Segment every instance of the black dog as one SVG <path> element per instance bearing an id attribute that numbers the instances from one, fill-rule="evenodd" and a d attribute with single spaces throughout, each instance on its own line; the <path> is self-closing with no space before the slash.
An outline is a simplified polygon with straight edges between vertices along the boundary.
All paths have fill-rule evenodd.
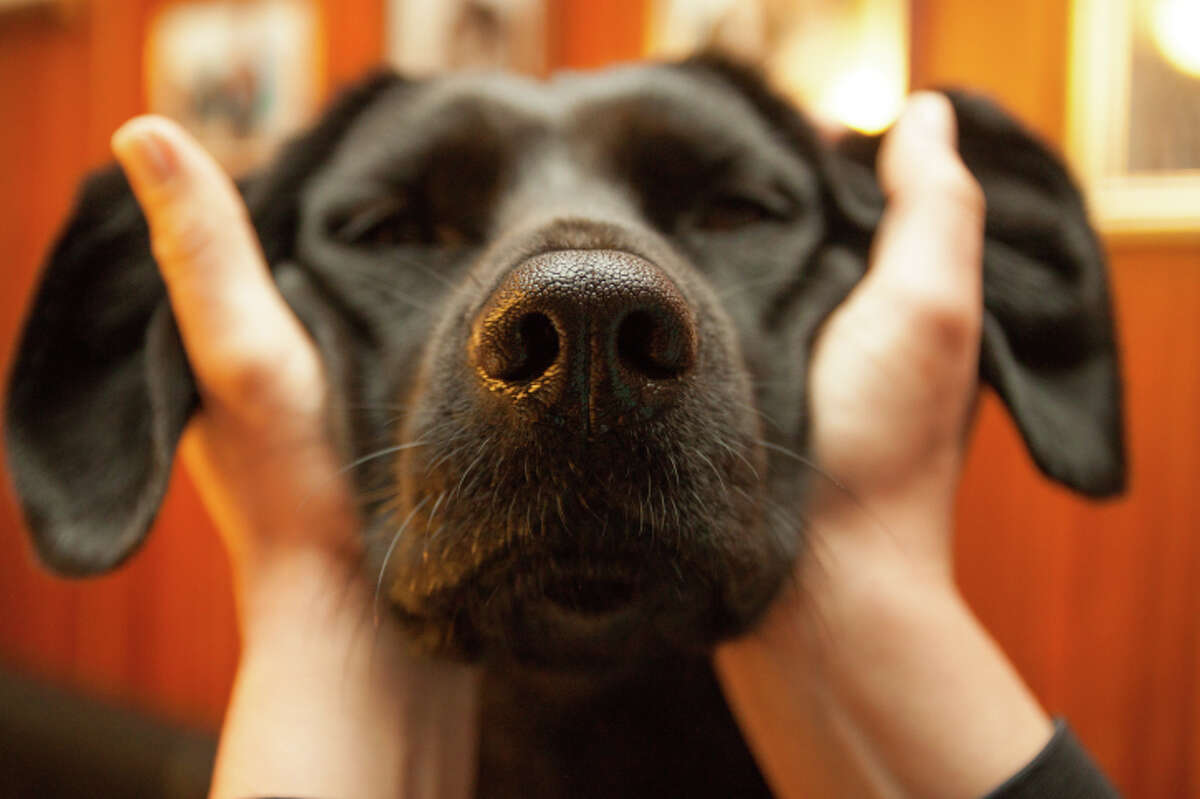
<path id="1" fill-rule="evenodd" d="M 711 58 L 676 65 L 632 67 L 538 83 L 506 76 L 466 76 L 419 82 L 380 74 L 349 92 L 267 170 L 241 185 L 279 287 L 316 340 L 331 376 L 346 460 L 353 461 L 369 543 L 366 579 L 382 581 L 399 621 L 426 650 L 488 664 L 479 793 L 488 796 L 750 796 L 768 793 L 725 708 L 705 658 L 712 643 L 752 626 L 802 551 L 807 357 L 817 328 L 860 278 L 884 202 L 872 172 L 878 140 L 855 136 L 833 149 L 822 145 L 802 116 L 745 71 Z M 154 520 L 180 433 L 198 401 L 136 204 L 120 172 L 110 169 L 92 177 L 49 261 L 12 375 L 7 419 L 9 458 L 38 551 L 50 568 L 76 576 L 112 569 L 135 551 Z M 1078 193 L 1058 160 L 1009 118 L 980 99 L 954 94 L 963 157 L 984 188 L 988 203 L 982 377 L 1001 395 L 1045 474 L 1090 496 L 1114 493 L 1124 481 L 1119 379 L 1104 261 Z"/>

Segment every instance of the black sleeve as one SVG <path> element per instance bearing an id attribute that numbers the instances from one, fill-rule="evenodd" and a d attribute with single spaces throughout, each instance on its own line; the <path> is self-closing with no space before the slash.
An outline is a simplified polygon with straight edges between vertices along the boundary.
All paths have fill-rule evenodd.
<path id="1" fill-rule="evenodd" d="M 1119 794 L 1098 768 L 1063 721 L 1057 720 L 1053 737 L 1035 758 L 1020 771 L 988 795 L 983 799 L 1119 799 Z"/>

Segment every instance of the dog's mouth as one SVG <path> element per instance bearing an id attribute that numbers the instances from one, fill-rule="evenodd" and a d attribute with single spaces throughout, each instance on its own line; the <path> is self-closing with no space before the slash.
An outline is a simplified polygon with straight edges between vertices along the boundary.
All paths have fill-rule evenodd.
<path id="1" fill-rule="evenodd" d="M 485 648 L 492 652 L 502 651 L 519 662 L 557 668 L 594 670 L 628 662 L 656 651 L 663 643 L 662 621 L 681 612 L 672 599 L 689 595 L 688 587 L 666 576 L 660 567 L 661 561 L 647 556 L 614 558 L 602 554 L 515 562 L 473 582 L 473 591 L 482 588 L 490 593 L 490 603 L 477 618 L 477 628 L 486 637 Z M 691 611 L 708 604 L 693 597 L 683 606 Z"/>
<path id="2" fill-rule="evenodd" d="M 585 619 L 599 619 L 628 607 L 637 598 L 640 588 L 637 579 L 625 573 L 615 573 L 611 575 L 597 575 L 590 569 L 576 575 L 562 575 L 547 583 L 544 593 L 545 600 L 564 613 L 573 614 Z"/>
<path id="3" fill-rule="evenodd" d="M 546 555 L 519 545 L 492 559 L 491 563 L 465 576 L 454 589 L 458 594 L 472 596 L 493 609 L 502 609 L 506 617 L 503 628 L 529 619 L 550 618 L 557 624 L 573 624 L 592 629 L 627 613 L 646 613 L 648 602 L 673 586 L 658 565 L 665 556 L 648 552 L 621 554 L 602 552 Z"/>
<path id="4" fill-rule="evenodd" d="M 574 441 L 552 430 L 531 430 L 524 439 L 508 438 L 500 448 L 462 442 L 404 451 L 397 469 L 403 480 L 401 501 L 381 527 L 376 551 L 383 559 L 378 580 L 385 583 L 397 615 L 426 650 L 468 659 L 501 657 L 540 667 L 590 670 L 611 668 L 671 651 L 701 650 L 745 627 L 776 582 L 775 568 L 788 554 L 776 551 L 761 526 L 760 491 L 744 439 L 737 448 L 704 447 L 703 431 L 686 445 L 649 426 L 620 437 Z"/>
<path id="5" fill-rule="evenodd" d="M 593 670 L 631 661 L 680 644 L 669 639 L 706 626 L 701 622 L 719 601 L 714 579 L 695 577 L 701 569 L 686 567 L 689 555 L 662 541 L 670 537 L 670 531 L 639 529 L 638 525 L 619 525 L 610 520 L 601 540 L 599 530 L 583 524 L 566 531 L 550 526 L 537 529 L 538 538 L 522 537 L 494 548 L 472 566 L 455 557 L 444 563 L 462 567 L 454 572 L 434 567 L 418 569 L 416 579 L 393 581 L 391 594 L 398 617 L 417 636 L 442 653 L 468 658 L 499 657 L 544 667 Z M 571 542 L 566 546 L 547 547 L 547 539 Z"/>

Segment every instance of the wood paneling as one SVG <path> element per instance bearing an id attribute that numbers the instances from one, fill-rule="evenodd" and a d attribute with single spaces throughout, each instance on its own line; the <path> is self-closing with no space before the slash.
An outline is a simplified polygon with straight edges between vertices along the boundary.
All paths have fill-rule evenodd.
<path id="1" fill-rule="evenodd" d="M 984 404 L 960 499 L 958 564 L 965 595 L 1051 712 L 1067 717 L 1128 797 L 1200 796 L 1196 754 L 1200 745 L 1200 697 L 1197 693 L 1200 602 L 1200 540 L 1195 519 L 1200 506 L 1193 484 L 1200 471 L 1200 369 L 1200 248 L 1124 247 L 1113 252 L 1116 305 L 1124 354 L 1131 480 L 1126 496 L 1111 503 L 1089 504 L 1047 484 L 1036 475 L 1009 420 L 992 399 Z"/>
<path id="2" fill-rule="evenodd" d="M 81 583 L 56 580 L 38 569 L 27 546 L 6 477 L 0 495 L 0 662 L 179 719 L 215 728 L 223 712 L 235 666 L 237 647 L 229 575 L 219 542 L 186 475 L 177 473 L 157 527 L 145 549 L 125 568 L 110 576 Z M 0 369 L 7 370 L 18 325 L 42 255 L 67 212 L 79 180 L 87 170 L 110 160 L 108 143 L 111 133 L 126 119 L 144 111 L 142 43 L 147 26 L 167 0 L 110 0 L 88 3 L 71 19 L 35 12 L 0 18 L 0 218 L 9 222 L 0 226 Z M 333 90 L 381 59 L 384 0 L 321 1 L 319 5 L 325 84 Z"/>
<path id="3" fill-rule="evenodd" d="M 1009 420 L 992 398 L 984 403 L 960 499 L 958 565 L 965 594 L 1050 711 L 1067 717 L 1128 798 L 1200 796 L 1200 527 L 1200 500 L 1194 486 L 1200 473 L 1200 241 L 1109 243 L 1115 307 L 1124 362 L 1131 479 L 1127 495 L 1114 502 L 1093 505 L 1047 484 L 1036 475 Z M 1001 4 L 966 3 L 955 0 L 917 0 L 914 6 L 913 76 L 917 87 L 959 85 L 985 91 L 1057 146 L 1064 142 L 1069 6 L 1065 0 L 1015 0 Z"/>

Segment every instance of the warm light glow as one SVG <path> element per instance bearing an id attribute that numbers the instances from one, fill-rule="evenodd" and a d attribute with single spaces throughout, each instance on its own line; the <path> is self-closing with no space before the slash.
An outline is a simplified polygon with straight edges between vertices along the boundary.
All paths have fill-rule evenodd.
<path id="1" fill-rule="evenodd" d="M 815 109 L 819 115 L 836 120 L 853 129 L 868 134 L 880 133 L 892 124 L 900 113 L 904 100 L 903 79 L 893 71 L 889 71 L 877 66 L 863 65 L 840 73 L 823 91 L 816 101 Z"/>
<path id="2" fill-rule="evenodd" d="M 869 134 L 882 132 L 895 121 L 903 107 L 908 85 L 907 4 L 896 0 L 864 0 L 839 6 L 841 13 L 833 13 L 831 4 L 826 15 L 811 17 L 806 24 L 796 26 L 780 42 L 770 60 L 769 71 L 781 88 L 820 120 L 835 123 Z"/>
<path id="3" fill-rule="evenodd" d="M 1151 20 L 1155 43 L 1162 54 L 1175 68 L 1189 75 L 1200 78 L 1200 0 L 1159 0 L 1154 5 Z"/>

